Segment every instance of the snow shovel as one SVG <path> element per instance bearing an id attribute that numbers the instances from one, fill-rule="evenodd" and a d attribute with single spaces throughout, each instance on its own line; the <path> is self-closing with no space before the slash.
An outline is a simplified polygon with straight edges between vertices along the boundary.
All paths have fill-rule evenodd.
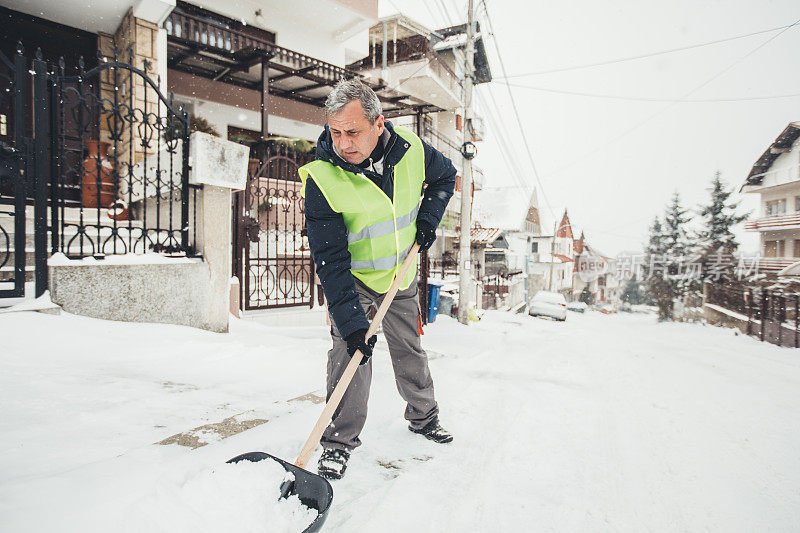
<path id="1" fill-rule="evenodd" d="M 333 490 L 328 480 L 304 469 L 330 422 L 363 357 L 361 351 L 356 351 L 326 404 L 315 426 L 300 452 L 294 464 L 289 463 L 264 452 L 253 452 L 242 454 L 226 462 L 235 463 L 243 460 L 256 461 L 271 459 L 281 464 L 289 473 L 293 474 L 294 480 L 285 481 L 281 486 L 281 499 L 296 494 L 303 505 L 318 511 L 318 516 L 303 532 L 307 533 L 319 531 L 324 524 L 333 499 Z M 401 266 L 390 289 L 386 294 L 366 334 L 366 340 L 374 335 L 394 298 L 419 249 L 419 244 L 415 242 Z"/>

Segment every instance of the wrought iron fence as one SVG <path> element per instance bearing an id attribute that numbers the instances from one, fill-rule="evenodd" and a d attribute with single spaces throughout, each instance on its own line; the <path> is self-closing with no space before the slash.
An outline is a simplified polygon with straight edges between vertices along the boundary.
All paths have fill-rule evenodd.
<path id="1" fill-rule="evenodd" d="M 800 294 L 779 289 L 772 289 L 753 287 L 732 287 L 721 284 L 707 283 L 705 289 L 706 303 L 717 305 L 746 317 L 746 333 L 776 345 L 790 347 L 800 347 Z"/>
<path id="2" fill-rule="evenodd" d="M 304 231 L 304 200 L 300 192 L 297 170 L 308 158 L 307 154 L 293 150 L 288 146 L 278 143 L 268 143 L 263 161 L 252 160 L 246 189 L 237 208 L 238 243 L 236 247 L 239 257 L 234 260 L 234 272 L 243 278 L 242 283 L 244 309 L 249 310 L 297 306 L 312 306 L 315 287 L 315 272 Z"/>
<path id="3" fill-rule="evenodd" d="M 115 48 L 113 58 L 99 57 L 100 65 L 87 71 L 81 59 L 78 76 L 67 76 L 63 59 L 50 76 L 52 110 L 52 153 L 51 204 L 54 223 L 53 252 L 60 251 L 73 258 L 131 253 L 158 252 L 191 256 L 196 254 L 196 195 L 198 187 L 189 184 L 189 116 L 182 108 L 176 109 L 171 96 L 168 100 L 159 89 L 160 80 L 152 81 L 149 63 L 145 59 L 141 69 L 134 66 L 131 51 L 127 62 L 121 61 Z"/>
<path id="4" fill-rule="evenodd" d="M 27 177 L 33 173 L 25 172 L 31 164 L 31 144 L 25 135 L 24 111 L 29 105 L 29 94 L 27 83 L 29 77 L 27 64 L 19 54 L 11 60 L 0 51 L 0 115 L 3 121 L 0 125 L 0 298 L 23 296 L 27 274 L 26 215 Z"/>
<path id="5" fill-rule="evenodd" d="M 491 309 L 500 307 L 508 303 L 507 301 L 511 286 L 517 282 L 517 276 L 522 274 L 521 269 L 504 274 L 494 274 L 482 277 L 483 287 L 483 296 L 482 301 L 484 309 Z"/>

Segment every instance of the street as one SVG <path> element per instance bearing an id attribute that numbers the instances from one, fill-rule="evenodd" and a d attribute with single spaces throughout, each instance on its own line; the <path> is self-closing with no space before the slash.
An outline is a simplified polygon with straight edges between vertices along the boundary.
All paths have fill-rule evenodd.
<path id="1" fill-rule="evenodd" d="M 796 425 L 800 391 L 799 353 L 736 335 L 730 330 L 696 324 L 658 324 L 652 314 L 569 314 L 566 322 L 489 311 L 480 322 L 466 327 L 443 315 L 427 328 L 422 341 L 429 354 L 443 425 L 456 436 L 452 445 L 437 445 L 409 432 L 402 417 L 404 406 L 395 389 L 385 341 L 380 337 L 375 357 L 369 420 L 343 480 L 334 482 L 334 503 L 324 531 L 792 531 L 800 521 L 800 433 Z M 259 449 L 292 461 L 323 406 L 309 401 L 287 401 L 322 388 L 328 337 L 324 327 L 269 328 L 238 319 L 227 336 L 184 327 L 108 322 L 69 315 L 54 316 L 24 312 L 0 314 L 0 328 L 9 348 L 0 355 L 0 452 L 0 529 L 7 531 L 270 531 L 244 509 L 224 520 L 213 511 L 214 487 L 209 487 L 206 501 L 190 500 L 181 491 L 192 478 L 240 453 Z M 170 435 L 245 412 L 268 422 L 224 439 L 208 436 L 209 445 L 196 448 L 153 445 Z M 318 450 L 308 468 L 315 471 Z"/>

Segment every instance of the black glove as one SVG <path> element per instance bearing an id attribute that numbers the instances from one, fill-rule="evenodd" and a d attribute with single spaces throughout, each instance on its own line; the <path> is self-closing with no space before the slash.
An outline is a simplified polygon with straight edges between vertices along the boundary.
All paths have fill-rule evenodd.
<path id="1" fill-rule="evenodd" d="M 367 342 L 365 339 L 367 333 L 367 329 L 361 329 L 352 333 L 345 338 L 347 345 L 347 352 L 351 359 L 357 350 L 360 350 L 363 355 L 363 357 L 360 363 L 362 365 L 366 363 L 372 355 L 372 351 L 377 341 L 377 336 L 373 335 Z"/>
<path id="2" fill-rule="evenodd" d="M 420 244 L 420 250 L 424 251 L 429 249 L 436 240 L 435 228 L 425 221 L 421 220 L 417 220 L 416 242 Z"/>

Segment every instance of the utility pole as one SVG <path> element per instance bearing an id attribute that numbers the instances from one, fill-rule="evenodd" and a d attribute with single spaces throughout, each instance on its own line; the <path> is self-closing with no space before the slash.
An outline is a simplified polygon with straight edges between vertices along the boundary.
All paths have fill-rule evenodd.
<path id="1" fill-rule="evenodd" d="M 469 295 L 472 289 L 471 260 L 471 239 L 470 235 L 471 221 L 472 186 L 472 175 L 471 158 L 462 157 L 461 200 L 459 262 L 459 288 L 458 321 L 463 324 L 469 324 Z M 468 1 L 466 56 L 464 106 L 462 129 L 463 138 L 462 153 L 466 151 L 467 143 L 471 143 L 471 114 L 474 62 L 474 45 L 476 29 L 474 14 L 474 0 Z"/>
<path id="2" fill-rule="evenodd" d="M 552 293 L 553 287 L 554 266 L 555 258 L 554 256 L 555 252 L 555 243 L 556 235 L 560 228 L 556 229 L 556 223 L 554 223 L 554 231 L 553 236 L 551 240 L 550 268 L 549 286 L 548 290 Z"/>

